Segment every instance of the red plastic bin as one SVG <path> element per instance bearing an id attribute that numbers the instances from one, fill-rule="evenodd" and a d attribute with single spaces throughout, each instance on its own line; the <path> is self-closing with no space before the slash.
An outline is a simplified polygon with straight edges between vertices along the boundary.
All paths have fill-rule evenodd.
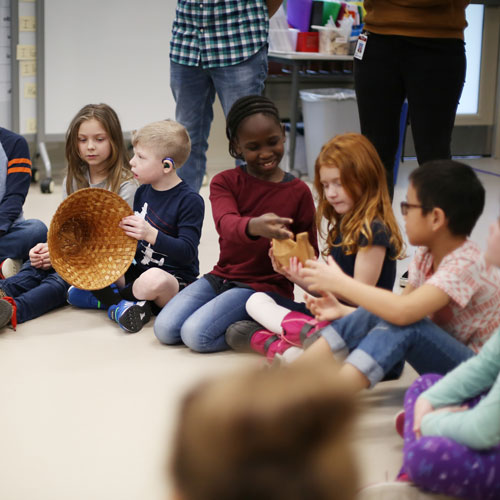
<path id="1" fill-rule="evenodd" d="M 297 35 L 297 46 L 296 50 L 299 52 L 319 52 L 319 32 L 299 32 Z"/>

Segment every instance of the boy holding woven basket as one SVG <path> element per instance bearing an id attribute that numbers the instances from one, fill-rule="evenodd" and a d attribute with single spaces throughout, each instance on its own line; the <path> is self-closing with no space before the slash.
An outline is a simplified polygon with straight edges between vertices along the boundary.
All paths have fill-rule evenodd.
<path id="1" fill-rule="evenodd" d="M 147 125 L 134 133 L 132 139 L 134 155 L 130 163 L 134 177 L 141 184 L 134 197 L 134 214 L 123 218 L 119 225 L 126 234 L 138 241 L 134 262 L 124 275 L 112 286 L 90 292 L 71 288 L 67 296 L 70 304 L 81 307 L 107 309 L 109 318 L 118 323 L 122 329 L 129 333 L 137 333 L 149 320 L 152 313 L 156 313 L 180 290 L 196 279 L 199 273 L 198 250 L 204 215 L 204 203 L 202 198 L 178 176 L 177 171 L 190 155 L 190 138 L 185 128 L 173 120 L 164 120 Z"/>

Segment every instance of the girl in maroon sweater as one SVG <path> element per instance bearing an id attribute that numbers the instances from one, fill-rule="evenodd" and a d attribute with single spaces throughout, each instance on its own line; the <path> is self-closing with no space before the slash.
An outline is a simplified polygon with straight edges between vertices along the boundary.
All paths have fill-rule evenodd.
<path id="1" fill-rule="evenodd" d="M 219 236 L 220 253 L 218 262 L 212 271 L 184 289 L 168 303 L 157 317 L 154 329 L 159 340 L 166 344 L 176 344 L 182 341 L 193 350 L 200 352 L 213 352 L 228 349 L 224 336 L 228 326 L 236 321 L 249 318 L 245 309 L 246 300 L 256 291 L 268 292 L 278 303 L 291 307 L 298 307 L 293 302 L 293 284 L 280 274 L 274 271 L 268 254 L 271 238 L 284 239 L 307 230 L 311 242 L 317 252 L 314 202 L 310 190 L 306 184 L 281 169 L 279 165 L 284 152 L 284 131 L 276 107 L 269 99 L 259 96 L 247 96 L 236 101 L 228 114 L 226 130 L 231 156 L 244 160 L 246 164 L 220 173 L 213 178 L 210 187 L 210 198 L 215 225 Z"/>

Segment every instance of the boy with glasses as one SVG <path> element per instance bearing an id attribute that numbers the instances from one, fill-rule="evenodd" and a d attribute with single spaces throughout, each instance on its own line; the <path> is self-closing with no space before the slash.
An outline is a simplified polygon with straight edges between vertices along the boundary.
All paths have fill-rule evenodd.
<path id="1" fill-rule="evenodd" d="M 485 191 L 473 170 L 467 165 L 451 160 L 428 162 L 411 172 L 406 201 L 401 206 L 407 235 L 410 243 L 419 247 L 409 267 L 409 284 L 401 295 L 360 283 L 345 275 L 331 259 L 327 263 L 309 260 L 302 273 L 311 290 L 321 293 L 321 297 L 307 299 L 308 306 L 318 320 L 336 320 L 320 330 L 309 332 L 308 349 L 301 358 L 335 357 L 345 359 L 339 374 L 356 390 L 375 386 L 401 359 L 409 362 L 418 373 L 447 373 L 463 361 L 475 355 L 500 324 L 500 271 L 486 261 L 480 248 L 468 238 L 484 207 Z M 344 317 L 343 306 L 336 301 L 332 293 L 340 295 L 360 308 Z"/>

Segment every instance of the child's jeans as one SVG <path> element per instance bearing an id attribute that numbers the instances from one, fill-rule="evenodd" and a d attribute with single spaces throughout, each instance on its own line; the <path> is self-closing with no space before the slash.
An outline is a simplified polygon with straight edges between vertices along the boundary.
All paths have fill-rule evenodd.
<path id="1" fill-rule="evenodd" d="M 413 430 L 414 406 L 418 396 L 441 379 L 441 375 L 429 374 L 420 377 L 412 384 L 406 393 L 404 405 L 405 411 L 404 438 L 404 460 L 402 469 L 416 485 L 433 492 L 473 500 L 494 500 L 500 498 L 500 445 L 488 450 L 474 450 L 446 437 L 434 436 L 424 436 L 417 440 Z M 469 405 L 477 404 L 479 397 Z"/>
<path id="2" fill-rule="evenodd" d="M 48 271 L 32 267 L 29 260 L 22 267 L 18 274 L 4 280 L 0 280 L 0 287 L 5 293 L 5 294 L 14 298 L 17 306 L 17 322 L 20 323 L 36 318 L 50 311 L 67 303 L 67 292 L 69 285 L 51 267 Z"/>
<path id="3" fill-rule="evenodd" d="M 47 242 L 47 227 L 42 221 L 35 219 L 29 219 L 13 223 L 7 232 L 0 236 L 0 262 L 7 258 L 19 259 L 23 262 L 27 260 L 30 249 L 34 247 L 37 243 Z"/>
<path id="4" fill-rule="evenodd" d="M 412 324 L 404 326 L 398 326 L 385 321 L 373 314 L 360 307 L 350 314 L 334 322 L 320 331 L 322 335 L 328 343 L 333 352 L 347 348 L 350 354 L 345 361 L 360 370 L 369 380 L 372 386 L 381 381 L 398 362 L 405 360 L 420 374 L 429 372 L 444 374 L 450 371 L 463 361 L 473 356 L 475 353 L 427 318 Z"/>
<path id="5" fill-rule="evenodd" d="M 155 335 L 163 344 L 177 344 L 181 342 L 193 350 L 199 352 L 215 352 L 230 349 L 225 340 L 225 333 L 228 326 L 237 321 L 244 320 L 252 320 L 245 309 L 246 301 L 255 292 L 253 289 L 236 286 L 216 291 L 210 282 L 206 277 L 202 277 L 182 290 L 170 300 L 157 317 L 154 326 Z M 292 309 L 302 309 L 301 305 L 276 294 L 270 293 L 277 303 Z"/>

